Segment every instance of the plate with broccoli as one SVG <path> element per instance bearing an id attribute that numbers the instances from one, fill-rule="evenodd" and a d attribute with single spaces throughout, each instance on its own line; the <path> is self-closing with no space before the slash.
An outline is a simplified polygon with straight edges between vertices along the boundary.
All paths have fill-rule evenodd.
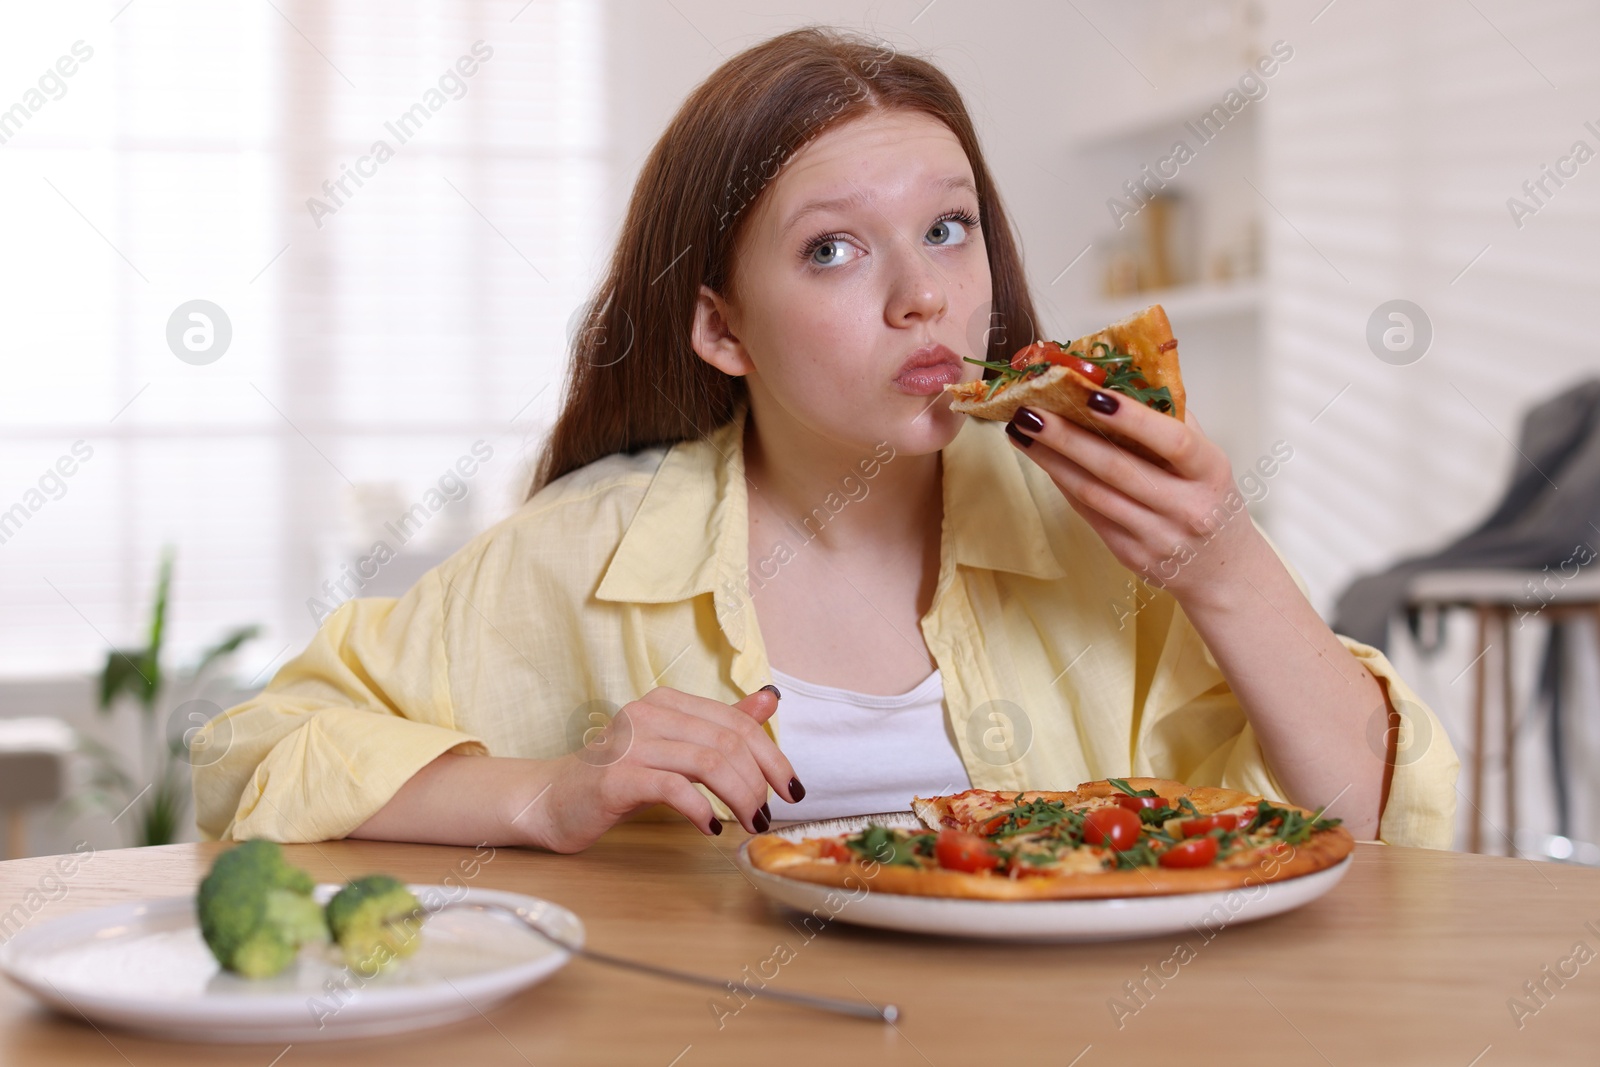
<path id="1" fill-rule="evenodd" d="M 276 843 L 250 840 L 220 855 L 194 896 L 150 899 L 79 912 L 20 932 L 0 949 L 0 971 L 47 1003 L 70 1015 L 173 1039 L 228 1042 L 280 1042 L 369 1036 L 434 1026 L 472 1017 L 552 974 L 568 961 L 570 953 L 502 914 L 454 907 L 466 903 L 520 911 L 560 941 L 581 948 L 585 934 L 579 917 L 557 904 L 521 894 L 460 886 L 409 885 L 382 873 L 358 878 L 345 885 L 315 884 L 309 874 L 288 864 Z"/>

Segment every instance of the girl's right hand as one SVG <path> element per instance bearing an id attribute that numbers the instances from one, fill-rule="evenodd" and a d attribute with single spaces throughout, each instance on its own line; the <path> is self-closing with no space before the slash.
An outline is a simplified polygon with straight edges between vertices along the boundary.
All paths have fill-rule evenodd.
<path id="1" fill-rule="evenodd" d="M 581 851 L 627 815 L 657 803 L 668 804 L 709 835 L 722 832 L 709 801 L 692 783 L 701 782 L 733 811 L 747 830 L 756 834 L 769 827 L 768 785 L 794 803 L 805 795 L 789 762 L 761 726 L 778 708 L 778 691 L 766 687 L 731 705 L 660 686 L 620 710 L 609 724 L 581 749 L 556 761 L 544 794 L 533 799 L 514 821 L 527 828 L 531 843 L 562 853 Z"/>

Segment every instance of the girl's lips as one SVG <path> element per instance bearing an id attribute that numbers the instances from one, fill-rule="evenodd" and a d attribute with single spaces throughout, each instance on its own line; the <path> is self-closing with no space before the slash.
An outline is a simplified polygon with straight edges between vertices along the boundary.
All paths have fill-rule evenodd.
<path id="1" fill-rule="evenodd" d="M 895 384 L 901 391 L 913 395 L 929 395 L 943 390 L 944 386 L 960 381 L 963 372 L 960 364 L 947 362 L 904 370 L 894 380 Z"/>

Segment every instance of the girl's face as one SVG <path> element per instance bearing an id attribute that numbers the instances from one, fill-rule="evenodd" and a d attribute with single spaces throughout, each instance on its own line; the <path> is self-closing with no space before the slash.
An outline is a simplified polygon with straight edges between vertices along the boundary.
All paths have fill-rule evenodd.
<path id="1" fill-rule="evenodd" d="M 885 439 L 905 454 L 928 454 L 952 440 L 965 417 L 950 411 L 943 384 L 979 378 L 983 370 L 960 357 L 986 358 L 968 340 L 986 329 L 992 288 L 972 169 L 958 140 L 945 124 L 918 112 L 873 113 L 819 135 L 788 160 L 756 205 L 734 253 L 734 303 L 702 286 L 695 333 L 695 350 L 725 372 L 747 375 L 757 424 L 795 443 L 812 436 L 841 447 L 871 449 Z"/>

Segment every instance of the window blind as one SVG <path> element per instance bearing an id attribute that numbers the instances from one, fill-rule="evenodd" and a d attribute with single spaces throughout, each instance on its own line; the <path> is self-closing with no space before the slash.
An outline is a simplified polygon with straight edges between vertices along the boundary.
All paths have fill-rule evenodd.
<path id="1" fill-rule="evenodd" d="M 177 556 L 168 637 L 180 660 L 232 625 L 259 622 L 268 630 L 242 663 L 262 676 L 312 635 L 319 613 L 353 593 L 397 592 L 426 565 L 520 503 L 532 459 L 558 404 L 569 317 L 589 291 L 604 239 L 607 177 L 601 6 L 579 0 L 381 4 L 373 0 L 273 0 L 259 3 L 33 4 L 8 13 L 0 60 L 0 185 L 10 209 L 0 252 L 0 675 L 35 675 L 95 669 L 109 645 L 139 644 L 163 545 Z M 383 538 L 399 558 L 375 566 L 370 549 Z"/>

